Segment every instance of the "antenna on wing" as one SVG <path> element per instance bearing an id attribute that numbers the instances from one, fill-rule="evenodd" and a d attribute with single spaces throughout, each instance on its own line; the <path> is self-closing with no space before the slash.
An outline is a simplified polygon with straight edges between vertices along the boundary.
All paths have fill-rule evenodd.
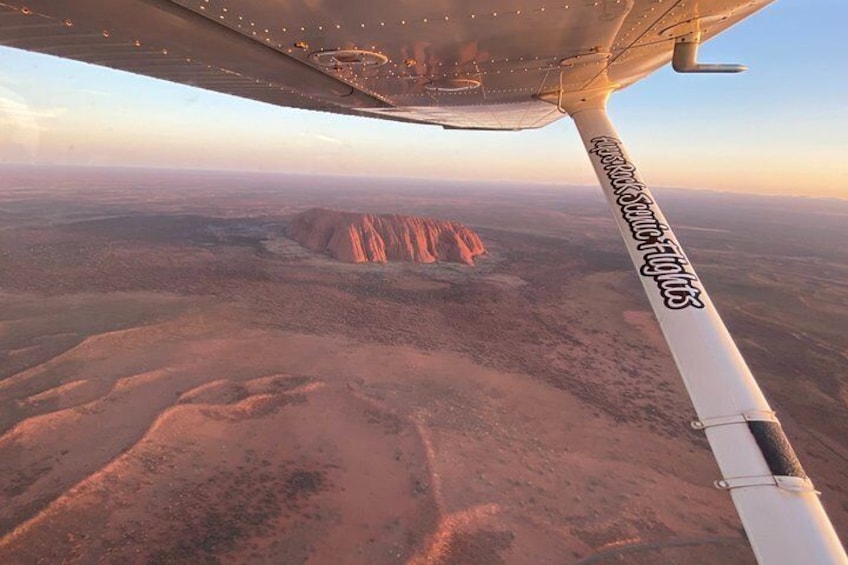
<path id="1" fill-rule="evenodd" d="M 725 22 L 730 18 L 730 14 L 717 14 L 717 15 L 697 17 L 674 24 L 662 30 L 658 35 L 670 39 L 674 39 L 674 47 L 672 61 L 672 68 L 679 73 L 739 73 L 747 70 L 746 66 L 739 64 L 706 64 L 698 62 L 698 51 L 704 35 L 710 33 L 712 26 Z"/>
<path id="2" fill-rule="evenodd" d="M 737 73 L 747 71 L 747 66 L 739 64 L 706 64 L 697 62 L 697 57 L 701 39 L 701 32 L 697 32 L 683 36 L 678 37 L 675 42 L 672 61 L 672 66 L 675 71 L 679 73 Z"/>

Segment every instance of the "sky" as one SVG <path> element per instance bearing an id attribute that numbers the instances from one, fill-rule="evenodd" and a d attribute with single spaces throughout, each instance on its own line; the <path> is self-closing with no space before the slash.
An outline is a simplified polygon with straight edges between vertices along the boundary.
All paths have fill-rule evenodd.
<path id="1" fill-rule="evenodd" d="M 573 123 L 567 118 L 541 129 L 518 132 L 468 132 L 287 109 L 66 60 L 0 47 L 0 162 L 113 165 L 266 171 L 553 183 L 590 186 L 597 183 Z M 846 0 L 779 0 L 701 47 L 703 62 L 744 62 L 751 70 L 739 75 L 678 75 L 666 67 L 633 86 L 612 96 L 610 115 L 644 178 L 653 186 L 848 198 L 848 71 L 842 38 L 848 15 Z"/>

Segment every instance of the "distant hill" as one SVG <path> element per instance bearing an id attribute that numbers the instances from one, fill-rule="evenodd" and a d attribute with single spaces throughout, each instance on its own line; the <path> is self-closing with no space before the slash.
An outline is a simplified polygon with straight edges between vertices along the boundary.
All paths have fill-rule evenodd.
<path id="1" fill-rule="evenodd" d="M 472 230 L 457 222 L 401 215 L 379 215 L 338 211 L 320 208 L 313 208 L 295 216 L 288 226 L 287 235 L 308 249 L 319 252 L 326 252 L 338 260 L 353 263 L 399 261 L 430 263 L 438 261 L 458 262 L 473 265 L 475 257 L 486 252 L 478 235 Z"/>

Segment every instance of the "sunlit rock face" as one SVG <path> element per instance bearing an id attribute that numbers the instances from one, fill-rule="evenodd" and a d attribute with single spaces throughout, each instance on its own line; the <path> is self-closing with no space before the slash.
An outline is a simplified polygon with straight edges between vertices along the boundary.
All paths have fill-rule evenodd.
<path id="1" fill-rule="evenodd" d="M 400 261 L 427 263 L 442 261 L 456 262 L 473 265 L 475 257 L 486 252 L 478 235 L 472 230 L 456 222 L 411 216 L 366 214 L 314 208 L 294 216 L 287 229 L 288 236 L 310 250 L 327 253 L 341 261 L 354 263 Z"/>

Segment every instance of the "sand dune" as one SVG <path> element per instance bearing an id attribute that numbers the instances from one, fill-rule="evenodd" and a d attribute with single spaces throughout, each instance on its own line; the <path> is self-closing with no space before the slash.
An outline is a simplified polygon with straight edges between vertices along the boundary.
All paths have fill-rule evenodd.
<path id="1" fill-rule="evenodd" d="M 83 395 L 86 395 L 86 389 L 90 388 L 93 383 L 90 380 L 80 379 L 70 381 L 57 386 L 27 397 L 19 402 L 23 404 L 37 404 L 55 401 L 56 404 L 75 404 L 82 403 L 75 400 Z"/>
<path id="2" fill-rule="evenodd" d="M 424 459 L 414 433 L 388 434 L 368 421 L 363 404 L 348 392 L 313 387 L 309 393 L 254 394 L 234 404 L 216 406 L 185 404 L 170 407 L 157 418 L 143 437 L 124 453 L 67 490 L 51 504 L 0 540 L 0 554 L 7 563 L 22 563 L 37 559 L 64 560 L 74 558 L 86 561 L 126 559 L 196 561 L 210 555 L 260 555 L 272 549 L 279 555 L 313 557 L 320 562 L 334 555 L 359 553 L 366 561 L 390 563 L 409 554 L 409 535 L 423 540 L 433 523 L 431 499 L 409 487 L 426 481 L 416 476 Z M 328 411 L 341 416 L 332 422 L 320 417 Z M 361 450 L 369 452 L 369 465 L 362 465 Z M 280 401 L 294 394 L 302 398 L 294 403 Z M 382 533 L 368 542 L 371 527 Z"/>
<path id="3" fill-rule="evenodd" d="M 0 460 L 30 475 L 4 481 L 3 488 L 14 493 L 2 514 L 8 529 L 0 544 L 0 558 L 12 564 L 41 559 L 115 560 L 137 555 L 186 561 L 212 556 L 261 560 L 264 554 L 329 561 L 334 554 L 356 555 L 359 562 L 390 563 L 411 559 L 448 563 L 483 543 L 487 556 L 510 555 L 514 562 L 541 562 L 566 548 L 581 554 L 640 530 L 653 496 L 664 497 L 670 476 L 686 465 L 665 455 L 677 449 L 675 440 L 661 440 L 642 450 L 669 463 L 652 470 L 621 460 L 621 446 L 635 441 L 639 434 L 587 413 L 574 398 L 518 375 L 485 369 L 461 357 L 390 346 L 368 346 L 339 338 L 227 329 L 227 341 L 212 334 L 190 334 L 175 344 L 173 332 L 130 332 L 139 339 L 111 352 L 109 367 L 131 367 L 167 342 L 174 346 L 173 359 L 196 361 L 114 378 L 114 389 L 91 403 L 22 422 L 0 442 Z M 706 502 L 713 489 L 675 480 L 674 492 L 702 504 L 700 520 L 725 535 L 733 535 L 732 519 L 725 526 L 719 517 L 733 515 Z M 680 533 L 697 534 L 699 529 L 681 525 L 679 516 L 692 513 L 689 501 L 667 501 L 667 508 L 652 519 L 658 524 L 673 523 Z M 234 364 L 231 352 L 249 345 L 264 353 Z M 591 438 L 602 434 L 617 439 L 601 451 Z M 483 471 L 477 462 L 496 453 L 496 463 Z M 301 483 L 309 492 L 302 496 L 284 494 Z M 656 485 L 641 499 L 639 483 Z M 579 529 L 556 526 L 566 519 Z M 534 423 L 541 419 L 549 424 L 540 430 Z M 576 436 L 567 431 L 576 426 L 583 430 Z"/>

